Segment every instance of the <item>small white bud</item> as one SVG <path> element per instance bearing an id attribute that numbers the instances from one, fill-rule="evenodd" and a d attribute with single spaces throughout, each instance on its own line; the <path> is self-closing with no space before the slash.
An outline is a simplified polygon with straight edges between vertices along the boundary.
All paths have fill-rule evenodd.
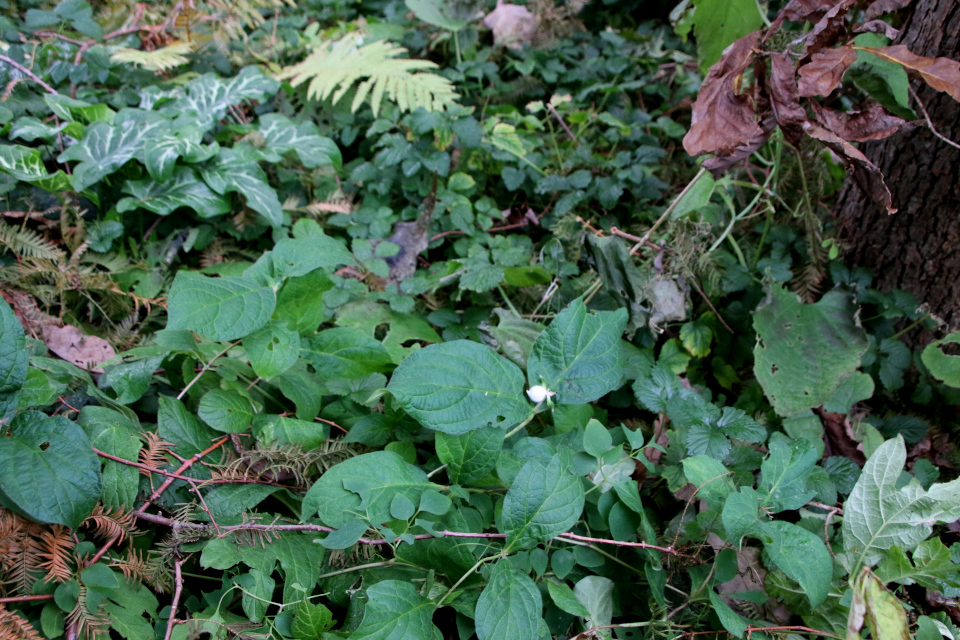
<path id="1" fill-rule="evenodd" d="M 540 385 L 535 385 L 526 391 L 526 393 L 532 402 L 540 403 L 550 397 L 554 396 L 555 392 L 550 391 Z"/>

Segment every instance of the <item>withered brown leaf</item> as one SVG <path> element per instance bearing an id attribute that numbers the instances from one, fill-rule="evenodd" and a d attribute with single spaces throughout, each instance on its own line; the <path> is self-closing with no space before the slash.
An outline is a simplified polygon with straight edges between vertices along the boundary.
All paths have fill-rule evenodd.
<path id="1" fill-rule="evenodd" d="M 896 213 L 897 209 L 892 206 L 892 196 L 878 167 L 874 164 L 860 151 L 849 142 L 832 132 L 818 125 L 808 121 L 803 126 L 806 133 L 812 137 L 823 142 L 835 153 L 846 161 L 855 181 L 864 193 L 878 204 L 885 208 L 888 214 Z"/>
<path id="2" fill-rule="evenodd" d="M 809 21 L 815 23 L 819 22 L 823 17 L 825 13 L 838 4 L 839 0 L 792 0 L 784 7 L 783 12 L 787 19 L 794 21 Z"/>
<path id="3" fill-rule="evenodd" d="M 905 120 L 891 114 L 882 105 L 874 103 L 865 109 L 857 111 L 841 112 L 815 105 L 817 119 L 827 128 L 846 140 L 860 142 L 883 139 L 889 137 L 909 124 Z"/>
<path id="4" fill-rule="evenodd" d="M 896 39 L 901 32 L 888 23 L 882 20 L 871 20 L 856 28 L 854 33 L 863 33 L 870 32 L 879 34 L 891 39 L 891 40 Z"/>
<path id="5" fill-rule="evenodd" d="M 869 21 L 885 13 L 897 11 L 910 5 L 913 0 L 876 0 L 866 9 L 865 16 Z"/>
<path id="6" fill-rule="evenodd" d="M 799 68 L 800 79 L 798 87 L 800 95 L 808 97 L 818 95 L 827 96 L 840 84 L 846 71 L 857 59 L 857 53 L 853 45 L 846 45 L 836 48 L 823 50 L 814 54 L 809 62 Z"/>
<path id="7" fill-rule="evenodd" d="M 83 334 L 80 329 L 72 325 L 66 325 L 59 327 L 52 325 L 45 325 L 42 329 L 42 335 L 43 341 L 50 350 L 60 357 L 83 369 L 102 374 L 103 369 L 99 367 L 100 364 L 115 357 L 116 353 L 112 346 L 104 339 Z"/>
<path id="8" fill-rule="evenodd" d="M 787 138 L 793 144 L 798 144 L 802 136 L 802 124 L 807 118 L 806 113 L 799 103 L 799 92 L 796 77 L 796 66 L 787 52 L 770 53 L 771 69 L 770 78 L 767 88 L 774 116 Z"/>
<path id="9" fill-rule="evenodd" d="M 825 48 L 832 46 L 846 36 L 848 28 L 845 17 L 851 8 L 856 4 L 856 0 L 841 0 L 830 8 L 816 24 L 811 32 L 806 38 L 806 43 L 801 63 L 805 62 L 812 55 Z"/>
<path id="10" fill-rule="evenodd" d="M 738 79 L 753 57 L 759 34 L 755 32 L 738 39 L 726 49 L 718 62 L 712 66 L 702 86 L 692 109 L 692 125 L 683 140 L 684 147 L 691 156 L 707 153 L 725 155 L 754 138 L 761 133 L 749 96 L 737 93 Z"/>
<path id="11" fill-rule="evenodd" d="M 916 72 L 928 85 L 937 90 L 947 93 L 956 100 L 960 101 L 960 62 L 944 57 L 930 58 L 917 55 L 913 53 L 904 45 L 896 45 L 878 48 L 863 47 L 864 50 L 886 60 L 902 64 L 906 70 Z"/>

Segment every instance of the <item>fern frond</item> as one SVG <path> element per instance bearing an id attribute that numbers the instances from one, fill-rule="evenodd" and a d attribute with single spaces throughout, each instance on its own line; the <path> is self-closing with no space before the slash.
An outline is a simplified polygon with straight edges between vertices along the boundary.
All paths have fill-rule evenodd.
<path id="1" fill-rule="evenodd" d="M 161 72 L 173 69 L 189 62 L 187 55 L 193 52 L 193 45 L 188 42 L 175 42 L 167 46 L 150 51 L 146 51 L 123 47 L 116 50 L 111 56 L 110 61 L 116 63 L 129 63 L 150 71 Z"/>
<path id="2" fill-rule="evenodd" d="M 9 225 L 0 220 L 0 245 L 4 246 L 13 253 L 23 257 L 58 261 L 64 257 L 64 252 L 51 242 L 32 230 Z"/>
<path id="3" fill-rule="evenodd" d="M 44 530 L 43 526 L 27 521 L 14 513 L 0 508 L 0 586 L 7 584 L 12 585 L 15 591 L 28 594 L 40 575 L 43 549 L 40 538 Z"/>
<path id="4" fill-rule="evenodd" d="M 412 111 L 420 107 L 430 111 L 440 111 L 453 104 L 458 96 L 450 80 L 425 70 L 437 68 L 436 64 L 429 61 L 397 58 L 407 50 L 385 41 L 378 41 L 362 45 L 362 35 L 353 32 L 334 42 L 324 42 L 299 64 L 283 69 L 279 75 L 280 79 L 290 79 L 293 86 L 297 86 L 309 80 L 308 97 L 321 100 L 329 98 L 334 105 L 359 81 L 351 109 L 354 113 L 367 98 L 375 116 L 379 111 L 384 95 L 396 103 L 402 111 Z"/>
<path id="5" fill-rule="evenodd" d="M 4 605 L 0 604 L 0 637 L 4 640 L 42 640 L 42 636 L 31 626 L 29 622 L 15 613 L 6 609 Z"/>
<path id="6" fill-rule="evenodd" d="M 77 636 L 92 639 L 106 635 L 108 630 L 106 628 L 110 622 L 100 611 L 98 606 L 96 613 L 91 613 L 87 604 L 87 588 L 80 582 L 79 587 L 79 593 L 75 607 L 67 616 L 67 623 L 68 627 L 76 630 Z"/>
<path id="7" fill-rule="evenodd" d="M 40 535 L 40 545 L 43 549 L 39 556 L 41 561 L 38 566 L 46 571 L 45 581 L 66 582 L 72 578 L 74 571 L 70 562 L 75 543 L 68 528 L 58 525 L 54 525 Z"/>
<path id="8" fill-rule="evenodd" d="M 144 433 L 147 442 L 145 447 L 139 452 L 139 459 L 140 463 L 155 469 L 159 469 L 167 464 L 166 455 L 174 445 L 163 440 L 154 432 L 148 431 Z M 141 469 L 139 473 L 149 477 L 149 472 Z"/>
<path id="9" fill-rule="evenodd" d="M 92 513 L 82 524 L 92 528 L 95 536 L 103 540 L 118 538 L 118 543 L 129 537 L 136 535 L 135 526 L 136 520 L 132 513 L 121 509 L 105 509 L 102 505 L 98 504 Z"/>

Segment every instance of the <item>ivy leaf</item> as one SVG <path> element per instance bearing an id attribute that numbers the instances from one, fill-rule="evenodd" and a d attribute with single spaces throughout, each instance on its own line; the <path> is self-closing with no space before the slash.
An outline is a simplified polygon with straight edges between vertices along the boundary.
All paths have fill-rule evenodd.
<path id="1" fill-rule="evenodd" d="M 421 597 L 412 583 L 395 580 L 385 580 L 370 586 L 367 590 L 368 601 L 364 611 L 364 617 L 358 628 L 349 636 L 353 640 L 399 640 L 407 638 L 414 638 L 426 640 L 442 640 L 443 636 L 432 622 L 435 605 Z"/>
<path id="2" fill-rule="evenodd" d="M 572 475 L 560 456 L 556 454 L 545 464 L 536 459 L 529 460 L 516 475 L 503 501 L 502 517 L 502 531 L 507 534 L 506 546 L 508 550 L 538 542 L 544 542 L 572 528 L 581 516 L 585 502 L 582 480 Z"/>
<path id="3" fill-rule="evenodd" d="M 27 376 L 28 362 L 28 355 L 25 349 L 24 329 L 5 300 L 0 299 L 0 422 L 14 413 L 17 408 L 17 396 Z"/>
<path id="4" fill-rule="evenodd" d="M 300 355 L 313 366 L 324 379 L 359 379 L 371 374 L 385 371 L 394 362 L 381 342 L 353 327 L 339 327 L 322 331 L 306 339 Z"/>
<path id="5" fill-rule="evenodd" d="M 242 277 L 230 276 L 211 278 L 192 272 L 182 270 L 177 273 L 169 295 L 169 313 L 167 329 L 189 329 L 212 341 L 229 341 L 241 338 L 258 330 L 268 322 L 275 308 L 276 298 L 272 288 L 259 285 Z"/>
<path id="6" fill-rule="evenodd" d="M 898 482 L 906 461 L 906 452 L 903 436 L 899 436 L 880 445 L 866 463 L 854 488 L 844 505 L 844 516 L 842 527 L 845 550 L 858 556 L 858 562 L 871 567 L 884 557 L 883 551 L 897 546 L 911 552 L 932 533 L 932 523 L 953 521 L 960 517 L 960 479 L 947 483 L 938 483 L 925 490 L 915 478 L 899 489 Z"/>
<path id="7" fill-rule="evenodd" d="M 122 198 L 117 202 L 117 211 L 122 213 L 140 208 L 165 216 L 184 206 L 196 212 L 201 218 L 208 218 L 228 213 L 232 210 L 229 198 L 219 195 L 198 179 L 195 171 L 186 167 L 177 167 L 169 180 L 159 182 L 149 178 L 141 180 L 127 180 L 122 191 L 130 196 Z"/>
<path id="8" fill-rule="evenodd" d="M 332 628 L 334 624 L 331 611 L 322 604 L 312 604 L 305 599 L 298 602 L 294 610 L 294 618 L 291 628 L 291 633 L 296 640 L 320 640 L 322 634 Z"/>
<path id="9" fill-rule="evenodd" d="M 816 495 L 816 491 L 807 491 L 807 481 L 812 470 L 821 456 L 810 441 L 803 437 L 793 440 L 779 433 L 774 433 L 769 442 L 769 456 L 762 462 L 760 482 L 758 486 L 759 492 L 763 497 L 762 506 L 770 508 L 775 512 L 799 509 Z"/>
<path id="10" fill-rule="evenodd" d="M 493 426 L 503 429 L 519 424 L 530 412 L 530 407 L 523 396 L 524 377 L 519 368 L 489 347 L 467 340 L 431 345 L 413 353 L 396 368 L 387 388 L 405 411 L 426 427 L 455 435 L 485 426 Z"/>
<path id="11" fill-rule="evenodd" d="M 300 337 L 297 332 L 287 328 L 282 321 L 270 321 L 262 328 L 255 332 L 244 337 L 243 344 L 255 373 L 261 378 L 269 379 L 285 371 L 294 365 L 299 357 L 300 349 Z"/>
<path id="12" fill-rule="evenodd" d="M 142 445 L 136 426 L 122 414 L 105 407 L 89 405 L 82 409 L 77 421 L 89 438 L 93 447 L 111 455 L 136 463 Z M 105 507 L 113 509 L 132 507 L 135 503 L 139 487 L 139 473 L 136 468 L 110 460 L 103 460 L 101 499 Z"/>
<path id="13" fill-rule="evenodd" d="M 480 640 L 500 640 L 508 638 L 540 638 L 542 602 L 541 593 L 529 576 L 519 571 L 509 561 L 501 560 L 495 565 L 488 584 L 481 593 L 476 605 L 476 634 Z"/>
<path id="14" fill-rule="evenodd" d="M 253 420 L 254 412 L 249 400 L 235 391 L 219 389 L 215 389 L 206 393 L 201 399 L 197 413 L 201 420 L 217 431 L 236 434 L 245 432 L 250 426 Z"/>
<path id="15" fill-rule="evenodd" d="M 463 434 L 455 435 L 438 432 L 435 438 L 436 452 L 441 462 L 447 465 L 447 474 L 452 484 L 470 484 L 483 478 L 493 471 L 500 456 L 505 434 L 502 429 L 491 427 L 482 427 Z"/>
<path id="16" fill-rule="evenodd" d="M 782 521 L 765 521 L 758 524 L 752 533 L 763 541 L 765 550 L 775 564 L 789 577 L 799 583 L 809 599 L 811 606 L 816 607 L 827 599 L 833 575 L 833 563 L 832 558 L 823 541 L 819 536 L 797 525 Z"/>
<path id="17" fill-rule="evenodd" d="M 390 506 L 395 496 L 402 493 L 416 505 L 424 491 L 437 488 L 421 469 L 406 462 L 398 454 L 388 451 L 377 451 L 350 458 L 334 466 L 317 480 L 304 497 L 302 511 L 304 522 L 316 512 L 326 525 L 338 529 L 356 520 L 356 514 L 365 514 L 371 524 L 378 525 L 391 519 Z"/>
<path id="18" fill-rule="evenodd" d="M 903 549 L 895 546 L 887 551 L 884 558 L 877 568 L 876 575 L 885 583 L 896 582 L 900 584 L 909 585 L 917 583 L 930 589 L 943 590 L 943 583 L 955 588 L 960 587 L 960 567 L 952 562 L 951 552 L 939 538 L 934 537 L 920 543 L 912 555 L 912 562 Z"/>
<path id="19" fill-rule="evenodd" d="M 540 384 L 557 393 L 555 401 L 561 404 L 585 404 L 596 400 L 618 387 L 622 378 L 622 363 L 620 357 L 620 340 L 626 324 L 627 314 L 625 309 L 609 312 L 588 312 L 582 300 L 578 299 L 566 307 L 540 335 L 535 343 L 527 365 L 528 374 L 531 384 Z"/>
<path id="20" fill-rule="evenodd" d="M 60 416 L 50 417 L 35 411 L 18 414 L 3 430 L 7 437 L 0 437 L 0 503 L 39 522 L 61 524 L 74 529 L 91 513 L 100 497 L 101 489 L 100 459 L 92 450 L 90 440 L 79 425 Z"/>

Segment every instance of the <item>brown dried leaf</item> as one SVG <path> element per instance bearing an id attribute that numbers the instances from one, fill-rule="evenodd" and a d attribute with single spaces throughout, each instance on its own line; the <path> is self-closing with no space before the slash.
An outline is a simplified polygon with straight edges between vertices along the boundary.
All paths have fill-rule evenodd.
<path id="1" fill-rule="evenodd" d="M 888 23 L 882 20 L 872 20 L 856 28 L 855 33 L 861 33 L 870 32 L 880 34 L 892 40 L 896 39 L 901 32 Z"/>
<path id="2" fill-rule="evenodd" d="M 896 213 L 897 209 L 892 206 L 892 196 L 884 181 L 883 176 L 878 167 L 871 162 L 867 157 L 849 142 L 830 131 L 811 122 L 806 122 L 803 126 L 805 132 L 812 137 L 825 143 L 829 148 L 846 161 L 854 179 L 864 193 L 887 210 L 888 214 Z"/>
<path id="3" fill-rule="evenodd" d="M 758 42 L 759 34 L 755 32 L 737 40 L 726 49 L 718 62 L 712 66 L 701 88 L 693 108 L 691 128 L 683 139 L 684 147 L 691 156 L 707 153 L 727 155 L 740 146 L 747 143 L 762 133 L 748 95 L 738 95 L 737 90 L 738 79 L 754 55 L 753 49 Z"/>
<path id="4" fill-rule="evenodd" d="M 811 61 L 799 68 L 800 79 L 799 88 L 800 95 L 808 97 L 818 95 L 827 96 L 840 84 L 846 71 L 857 59 L 857 53 L 852 44 L 830 49 L 813 54 Z"/>
<path id="5" fill-rule="evenodd" d="M 819 22 L 827 12 L 837 4 L 839 0 L 790 0 L 783 11 L 787 19 L 794 21 L 809 21 L 815 23 Z"/>
<path id="6" fill-rule="evenodd" d="M 865 16 L 869 21 L 885 13 L 897 11 L 910 5 L 913 0 L 876 0 L 866 9 Z"/>
<path id="7" fill-rule="evenodd" d="M 513 49 L 520 49 L 524 41 L 530 42 L 536 32 L 539 21 L 526 6 L 503 3 L 503 0 L 498 0 L 496 8 L 484 17 L 483 24 L 493 31 L 494 42 Z"/>
<path id="8" fill-rule="evenodd" d="M 794 144 L 798 143 L 802 136 L 802 123 L 807 119 L 805 111 L 799 103 L 799 92 L 796 79 L 796 67 L 788 53 L 782 52 L 770 54 L 771 66 L 770 80 L 767 87 L 774 116 L 789 141 Z"/>
<path id="9" fill-rule="evenodd" d="M 805 61 L 812 55 L 825 48 L 830 47 L 839 42 L 842 37 L 846 36 L 848 27 L 845 18 L 850 9 L 856 4 L 856 0 L 842 0 L 825 13 L 807 37 L 804 53 L 801 63 Z"/>
<path id="10" fill-rule="evenodd" d="M 97 365 L 113 358 L 116 354 L 112 346 L 104 339 L 94 336 L 88 336 L 84 334 L 76 327 L 72 325 L 65 325 L 61 327 L 47 325 L 42 328 L 42 338 L 47 347 L 62 359 L 66 360 L 83 369 L 99 373 L 104 371 Z"/>
<path id="11" fill-rule="evenodd" d="M 934 89 L 947 93 L 956 100 L 960 101 L 960 62 L 944 57 L 931 58 L 915 55 L 903 44 L 879 48 L 863 47 L 862 49 L 883 59 L 901 64 L 908 70 L 918 73 L 925 82 Z"/>
<path id="12" fill-rule="evenodd" d="M 840 112 L 815 105 L 817 119 L 830 130 L 846 140 L 861 142 L 886 138 L 900 130 L 909 123 L 904 120 L 891 114 L 879 104 L 872 104 L 866 109 L 859 111 Z"/>

